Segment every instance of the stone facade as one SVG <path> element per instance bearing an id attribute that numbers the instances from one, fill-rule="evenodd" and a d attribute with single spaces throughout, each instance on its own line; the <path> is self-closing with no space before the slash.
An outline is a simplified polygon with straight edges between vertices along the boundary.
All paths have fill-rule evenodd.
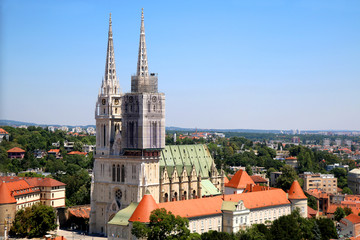
<path id="1" fill-rule="evenodd" d="M 199 198 L 203 196 L 218 195 L 222 193 L 223 185 L 223 174 L 219 174 L 206 146 L 200 145 L 176 147 L 165 146 L 165 94 L 158 92 L 158 83 L 157 74 L 150 73 L 148 67 L 145 38 L 144 17 L 142 12 L 141 20 L 139 50 L 136 76 L 131 76 L 131 92 L 122 94 L 116 75 L 111 16 L 110 15 L 105 75 L 99 93 L 95 108 L 96 130 L 96 148 L 91 195 L 90 232 L 108 234 L 107 224 L 115 215 L 118 211 L 140 201 L 147 190 L 157 202 L 162 202 L 186 199 Z M 122 231 L 120 235 L 129 235 Z"/>

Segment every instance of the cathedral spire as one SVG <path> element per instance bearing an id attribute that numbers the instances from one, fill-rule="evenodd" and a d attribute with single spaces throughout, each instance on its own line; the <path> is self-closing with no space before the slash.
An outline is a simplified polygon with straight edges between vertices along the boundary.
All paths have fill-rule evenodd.
<path id="1" fill-rule="evenodd" d="M 145 33 L 144 20 L 144 16 L 143 7 L 142 9 L 141 20 L 140 35 L 139 48 L 138 57 L 137 72 L 137 76 L 147 78 L 149 75 L 148 70 L 147 53 L 146 48 Z"/>
<path id="2" fill-rule="evenodd" d="M 118 81 L 116 75 L 115 59 L 114 52 L 113 38 L 112 27 L 111 13 L 110 12 L 109 23 L 108 40 L 107 49 L 107 53 L 105 69 L 105 76 L 103 82 L 102 88 L 102 92 L 105 94 L 119 94 L 120 92 L 119 82 Z"/>

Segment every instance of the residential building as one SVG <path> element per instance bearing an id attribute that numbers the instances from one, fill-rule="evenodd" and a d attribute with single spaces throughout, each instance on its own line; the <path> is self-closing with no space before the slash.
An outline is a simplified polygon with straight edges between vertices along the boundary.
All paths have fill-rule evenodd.
<path id="1" fill-rule="evenodd" d="M 348 170 L 349 168 L 349 166 L 347 165 L 342 165 L 338 163 L 334 163 L 336 164 L 327 165 L 326 168 L 327 171 L 331 171 L 333 169 L 338 168 L 342 168 Z"/>
<path id="2" fill-rule="evenodd" d="M 339 234 L 348 239 L 353 237 L 357 239 L 360 237 L 360 216 L 357 215 L 352 213 L 353 214 L 351 214 L 340 220 L 340 225 L 339 223 L 340 228 L 340 232 Z"/>
<path id="3" fill-rule="evenodd" d="M 68 142 L 67 140 L 65 141 L 64 142 L 64 147 L 67 152 L 69 152 L 73 151 L 74 146 L 74 142 Z"/>
<path id="4" fill-rule="evenodd" d="M 306 191 L 314 189 L 318 189 L 329 194 L 336 194 L 337 192 L 337 178 L 332 174 L 322 174 L 318 173 L 304 172 L 306 173 L 300 175 L 300 177 L 304 179 L 304 183 L 303 187 L 304 191 Z"/>
<path id="5" fill-rule="evenodd" d="M 34 151 L 34 157 L 38 159 L 43 158 L 47 155 L 46 152 L 46 151 L 38 149 L 37 149 L 35 150 Z"/>
<path id="6" fill-rule="evenodd" d="M 282 172 L 271 172 L 270 175 L 270 186 L 273 187 L 276 185 L 277 178 L 281 176 L 282 174 Z"/>
<path id="7" fill-rule="evenodd" d="M 360 194 L 360 169 L 358 168 L 356 168 L 349 171 L 348 176 L 348 186 L 352 191 L 355 194 Z"/>
<path id="8" fill-rule="evenodd" d="M 0 144 L 4 138 L 6 140 L 8 141 L 9 139 L 9 133 L 2 128 L 0 128 Z"/>
<path id="9" fill-rule="evenodd" d="M 90 145 L 84 144 L 83 147 L 83 151 L 89 153 L 90 152 L 94 152 L 96 148 L 96 145 Z"/>
<path id="10" fill-rule="evenodd" d="M 10 158 L 23 159 L 25 155 L 25 150 L 22 149 L 18 147 L 15 147 L 7 151 L 8 155 L 8 158 Z"/>
<path id="11" fill-rule="evenodd" d="M 296 157 L 291 156 L 286 158 L 285 159 L 285 164 L 289 165 L 296 169 L 298 168 L 298 162 Z"/>
<path id="12" fill-rule="evenodd" d="M 62 157 L 60 151 L 60 149 L 50 149 L 48 152 L 48 156 L 53 156 L 57 159 L 61 159 Z"/>
<path id="13" fill-rule="evenodd" d="M 39 203 L 57 208 L 65 206 L 65 184 L 53 179 L 49 178 L 14 177 L 0 177 L 0 235 L 4 235 L 4 224 L 10 229 L 11 223 L 14 219 L 16 211 L 17 211 L 26 207 L 30 207 L 35 204 Z"/>

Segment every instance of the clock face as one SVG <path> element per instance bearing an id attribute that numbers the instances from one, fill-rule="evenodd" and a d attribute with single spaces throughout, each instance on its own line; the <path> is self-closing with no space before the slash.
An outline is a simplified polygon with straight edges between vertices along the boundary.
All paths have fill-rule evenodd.
<path id="1" fill-rule="evenodd" d="M 115 105 L 118 105 L 119 103 L 119 99 L 115 99 Z"/>
<path id="2" fill-rule="evenodd" d="M 104 99 L 102 99 L 102 104 L 105 105 L 106 104 L 106 100 Z"/>
<path id="3" fill-rule="evenodd" d="M 153 96 L 152 99 L 153 102 L 156 102 L 157 99 L 156 96 Z"/>

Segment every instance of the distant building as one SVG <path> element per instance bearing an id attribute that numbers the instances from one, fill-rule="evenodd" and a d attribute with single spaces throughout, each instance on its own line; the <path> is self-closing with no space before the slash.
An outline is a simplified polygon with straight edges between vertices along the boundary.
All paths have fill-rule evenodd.
<path id="1" fill-rule="evenodd" d="M 348 174 L 348 187 L 351 189 L 354 194 L 360 194 L 360 169 L 358 168 L 354 169 L 352 169 Z"/>
<path id="2" fill-rule="evenodd" d="M 360 217 L 357 215 L 352 213 L 341 220 L 339 224 L 340 228 L 340 232 L 339 234 L 343 236 L 347 239 L 351 237 L 352 240 L 352 236 L 353 237 L 357 239 L 360 237 Z"/>
<path id="3" fill-rule="evenodd" d="M 296 169 L 298 168 L 298 162 L 296 157 L 290 156 L 292 157 L 287 157 L 285 160 L 285 164 L 289 165 Z"/>
<path id="4" fill-rule="evenodd" d="M 327 165 L 326 168 L 327 171 L 331 171 L 333 169 L 338 168 L 342 168 L 348 170 L 349 168 L 349 166 L 347 165 L 341 165 L 338 163 L 334 163 L 336 164 Z"/>
<path id="5" fill-rule="evenodd" d="M 53 126 L 48 126 L 48 130 L 51 132 L 55 132 L 56 128 Z"/>
<path id="6" fill-rule="evenodd" d="M 90 145 L 84 144 L 83 147 L 83 151 L 89 153 L 89 152 L 93 152 L 95 150 L 96 146 L 97 145 Z"/>
<path id="7" fill-rule="evenodd" d="M 335 142 L 336 146 L 341 146 L 342 142 L 342 140 L 340 139 L 336 139 Z"/>
<path id="8" fill-rule="evenodd" d="M 337 192 L 337 178 L 332 174 L 322 174 L 318 173 L 305 172 L 305 173 L 300 175 L 300 177 L 304 179 L 304 184 L 303 189 L 306 191 L 314 189 L 318 189 L 329 194 L 336 194 Z"/>
<path id="9" fill-rule="evenodd" d="M 94 127 L 88 127 L 86 130 L 86 132 L 90 135 L 95 135 L 96 133 L 96 131 Z"/>
<path id="10" fill-rule="evenodd" d="M 323 145 L 326 146 L 330 146 L 331 141 L 330 140 L 329 138 L 324 138 L 323 141 Z"/>
<path id="11" fill-rule="evenodd" d="M 22 149 L 17 147 L 15 147 L 7 151 L 8 155 L 8 158 L 10 158 L 23 159 L 25 155 L 25 150 Z"/>
<path id="12" fill-rule="evenodd" d="M 221 138 L 225 138 L 225 134 L 223 133 L 216 133 L 215 131 L 214 136 Z"/>
<path id="13" fill-rule="evenodd" d="M 270 175 L 270 186 L 273 187 L 276 185 L 277 178 L 281 176 L 282 174 L 282 172 L 271 172 Z"/>
<path id="14" fill-rule="evenodd" d="M 292 143 L 295 144 L 299 144 L 300 142 L 300 138 L 298 136 L 294 136 L 293 138 L 292 136 Z"/>
<path id="15" fill-rule="evenodd" d="M 8 141 L 9 139 L 9 133 L 2 128 L 0 128 L 0 144 L 4 138 L 5 139 Z"/>
<path id="16" fill-rule="evenodd" d="M 73 151 L 74 146 L 74 142 L 70 142 L 66 141 L 64 143 L 64 147 L 67 152 Z"/>
<path id="17" fill-rule="evenodd" d="M 42 158 L 46 156 L 46 151 L 38 149 L 34 150 L 34 157 L 38 159 Z"/>
<path id="18" fill-rule="evenodd" d="M 60 151 L 60 149 L 50 149 L 48 152 L 48 156 L 53 156 L 57 159 L 61 159 L 62 157 Z"/>
<path id="19" fill-rule="evenodd" d="M 87 156 L 87 153 L 85 152 L 76 151 L 72 151 L 67 154 L 69 155 L 76 155 Z"/>
<path id="20" fill-rule="evenodd" d="M 68 130 L 68 127 L 64 126 L 63 126 L 58 129 L 66 132 L 68 132 L 69 128 Z"/>
<path id="21" fill-rule="evenodd" d="M 346 145 L 350 147 L 352 146 L 352 141 L 350 140 L 345 140 L 345 145 Z"/>

